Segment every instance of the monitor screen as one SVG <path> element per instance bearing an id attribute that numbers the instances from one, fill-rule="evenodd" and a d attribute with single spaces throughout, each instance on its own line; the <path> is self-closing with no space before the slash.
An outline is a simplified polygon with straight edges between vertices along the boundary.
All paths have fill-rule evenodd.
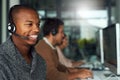
<path id="1" fill-rule="evenodd" d="M 118 75 L 120 75 L 120 28 L 119 24 L 114 24 L 110 25 L 107 27 L 103 29 L 103 45 L 104 59 L 105 64 L 103 64 L 107 67 L 113 72 Z"/>

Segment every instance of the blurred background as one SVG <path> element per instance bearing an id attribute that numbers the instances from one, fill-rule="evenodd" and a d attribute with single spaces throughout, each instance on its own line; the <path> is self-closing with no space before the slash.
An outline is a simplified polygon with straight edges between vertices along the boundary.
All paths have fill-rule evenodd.
<path id="1" fill-rule="evenodd" d="M 15 5 L 16 4 L 27 4 L 33 7 L 37 10 L 40 15 L 39 16 L 41 19 L 42 20 L 47 17 L 57 17 L 63 20 L 65 24 L 64 30 L 69 40 L 69 45 L 64 51 L 65 56 L 72 59 L 77 60 L 83 59 L 92 55 L 96 55 L 100 53 L 99 46 L 99 30 L 104 28 L 111 24 L 116 23 L 120 23 L 120 0 L 0 0 L 0 40 L 0 44 L 1 44 L 6 40 L 9 35 L 9 33 L 7 29 L 8 19 L 8 12 L 11 6 Z M 43 24 L 43 21 L 42 22 Z"/>

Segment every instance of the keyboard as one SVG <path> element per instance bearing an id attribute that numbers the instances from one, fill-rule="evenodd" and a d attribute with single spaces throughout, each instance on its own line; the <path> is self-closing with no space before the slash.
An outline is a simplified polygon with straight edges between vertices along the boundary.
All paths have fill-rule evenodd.
<path id="1" fill-rule="evenodd" d="M 114 76 L 116 77 L 112 76 L 109 76 L 114 74 L 110 71 L 108 70 L 99 69 L 98 67 L 98 69 L 94 69 L 94 67 L 91 63 L 87 63 L 83 65 L 78 67 L 79 68 L 87 68 L 92 70 L 93 74 L 93 78 L 83 79 L 74 79 L 77 80 L 120 80 L 120 76 Z"/>
<path id="2" fill-rule="evenodd" d="M 105 76 L 105 74 L 107 74 L 114 75 L 109 71 L 93 71 L 93 79 L 91 78 L 85 79 L 88 80 L 120 80 L 120 77 L 118 76 Z"/>
<path id="3" fill-rule="evenodd" d="M 83 79 L 74 79 L 77 80 L 104 80 L 102 76 L 103 76 L 103 75 L 102 71 L 93 71 L 93 78 Z"/>
<path id="4" fill-rule="evenodd" d="M 93 78 L 89 78 L 86 80 L 101 80 L 100 77 L 96 76 L 98 75 L 93 75 Z"/>
<path id="5" fill-rule="evenodd" d="M 89 78 L 85 80 L 103 80 L 104 76 L 102 71 L 93 71 L 93 78 Z"/>
<path id="6" fill-rule="evenodd" d="M 89 68 L 89 69 L 93 68 L 93 65 L 90 63 L 86 63 L 80 66 L 77 67 L 81 68 Z"/>
<path id="7" fill-rule="evenodd" d="M 74 79 L 77 80 L 101 80 L 98 76 L 94 75 L 93 78 L 83 79 Z"/>

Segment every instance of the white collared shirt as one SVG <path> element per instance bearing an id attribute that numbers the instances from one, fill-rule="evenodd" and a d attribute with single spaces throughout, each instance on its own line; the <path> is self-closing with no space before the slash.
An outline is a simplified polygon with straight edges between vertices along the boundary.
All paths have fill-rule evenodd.
<path id="1" fill-rule="evenodd" d="M 43 37 L 43 39 L 52 49 L 56 49 L 48 40 L 46 37 Z"/>
<path id="2" fill-rule="evenodd" d="M 58 46 L 56 46 L 57 54 L 58 52 L 59 61 L 60 63 L 67 67 L 73 67 L 72 64 L 72 60 L 71 60 L 67 58 L 66 58 L 61 50 Z"/>

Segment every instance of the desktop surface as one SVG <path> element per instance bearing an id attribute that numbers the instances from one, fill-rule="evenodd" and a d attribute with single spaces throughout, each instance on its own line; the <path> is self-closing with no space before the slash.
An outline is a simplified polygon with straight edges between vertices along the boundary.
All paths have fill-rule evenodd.
<path id="1" fill-rule="evenodd" d="M 103 69 L 103 66 L 97 67 L 99 68 L 95 67 L 94 66 L 93 64 L 95 63 L 88 63 L 90 62 L 86 63 L 85 64 L 78 67 L 79 68 L 86 68 L 92 70 L 93 74 L 93 78 L 83 79 L 75 79 L 78 80 L 120 80 L 120 77 L 116 75 L 109 70 L 107 69 Z"/>
<path id="2" fill-rule="evenodd" d="M 93 78 L 83 79 L 74 79 L 77 80 L 120 80 L 120 77 L 119 77 L 115 75 L 109 71 L 92 71 L 93 73 Z"/>

